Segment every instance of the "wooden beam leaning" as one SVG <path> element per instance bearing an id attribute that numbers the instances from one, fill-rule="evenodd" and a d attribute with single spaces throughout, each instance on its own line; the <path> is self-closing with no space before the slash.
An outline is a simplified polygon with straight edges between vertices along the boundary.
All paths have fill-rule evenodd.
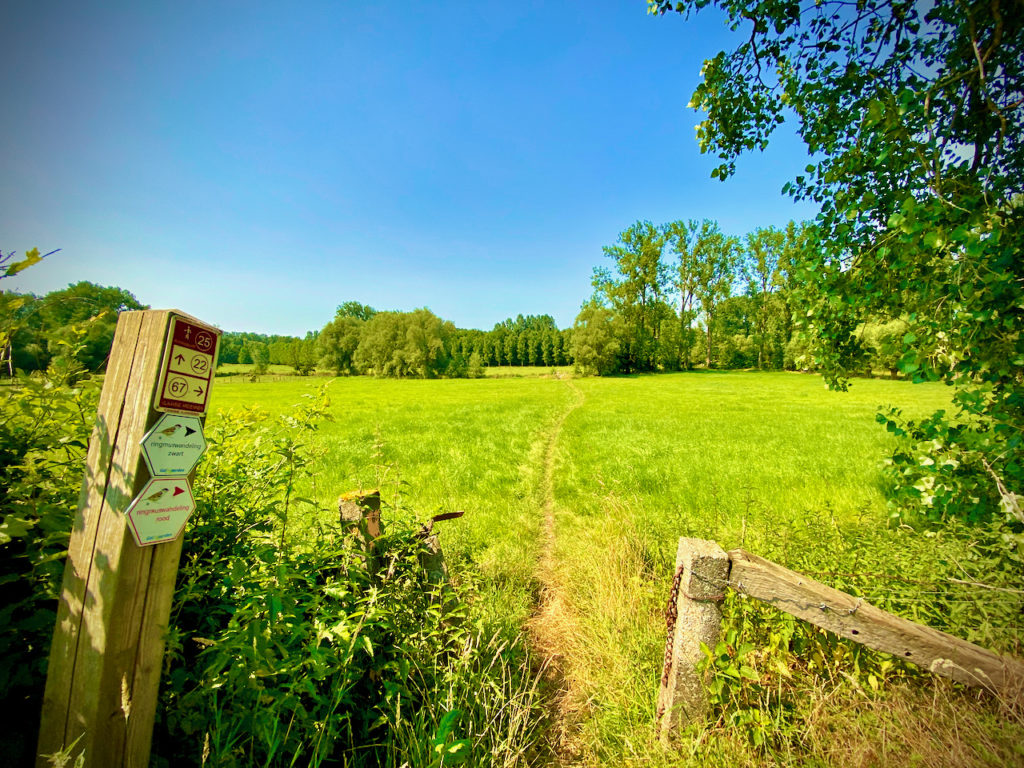
<path id="1" fill-rule="evenodd" d="M 658 699 L 657 718 L 659 734 L 664 740 L 680 726 L 701 721 L 706 717 L 708 705 L 704 682 L 697 673 L 697 666 L 703 657 L 701 643 L 713 649 L 718 644 L 721 622 L 720 602 L 724 599 L 729 573 L 729 557 L 716 542 L 682 536 L 677 547 L 676 573 L 666 615 L 668 622 L 668 639 Z"/>
<path id="2" fill-rule="evenodd" d="M 149 478 L 139 442 L 158 415 L 152 406 L 172 311 L 159 310 L 121 313 L 99 402 L 96 426 L 91 437 L 77 515 L 74 519 L 45 690 L 36 766 L 50 765 L 43 756 L 75 745 L 72 755 L 85 754 L 87 766 L 146 766 L 148 761 L 164 643 L 182 539 L 147 547 L 137 546 L 126 523 L 125 510 Z"/>
<path id="3" fill-rule="evenodd" d="M 1024 693 L 1024 663 L 1016 659 L 1000 655 L 957 637 L 891 614 L 864 601 L 740 549 L 728 552 L 731 563 L 730 586 L 738 592 L 760 600 L 822 628 L 876 650 L 886 652 L 930 671 L 968 685 L 982 687 L 1018 700 Z"/>

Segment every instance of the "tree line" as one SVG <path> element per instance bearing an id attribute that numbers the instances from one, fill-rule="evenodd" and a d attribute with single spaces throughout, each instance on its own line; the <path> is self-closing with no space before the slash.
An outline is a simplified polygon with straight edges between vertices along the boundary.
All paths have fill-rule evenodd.
<path id="1" fill-rule="evenodd" d="M 253 364 L 259 373 L 266 372 L 269 365 L 282 365 L 291 366 L 298 373 L 305 375 L 315 370 L 319 362 L 316 332 L 307 332 L 304 338 L 285 335 L 270 335 L 247 332 L 226 332 L 222 334 L 218 359 L 221 364 Z"/>
<path id="2" fill-rule="evenodd" d="M 762 228 L 740 237 L 724 234 L 716 221 L 677 221 L 659 226 L 641 220 L 623 231 L 614 245 L 603 248 L 612 266 L 594 268 L 593 294 L 583 305 L 571 328 L 559 329 L 552 315 L 518 315 L 495 324 L 491 330 L 460 329 L 423 307 L 410 312 L 380 311 L 356 301 L 345 301 L 321 330 L 307 332 L 304 337 L 225 331 L 220 344 L 219 363 L 251 365 L 256 373 L 265 373 L 271 365 L 288 366 L 303 376 L 321 368 L 340 375 L 363 374 L 393 377 L 480 377 L 487 366 L 574 366 L 587 373 L 606 374 L 710 368 L 815 369 L 813 357 L 793 315 L 798 287 L 794 266 L 807 246 L 807 227 L 790 222 L 784 229 Z M 42 370 L 74 349 L 77 364 L 95 373 L 104 369 L 119 312 L 146 308 L 127 290 L 83 281 L 41 297 L 4 292 L 0 296 L 4 374 Z M 899 341 L 908 326 L 901 318 L 882 318 L 861 324 L 855 345 L 849 345 L 848 355 L 866 369 L 897 369 Z"/>
<path id="3" fill-rule="evenodd" d="M 52 363 L 61 364 L 70 356 L 87 371 L 99 371 L 104 368 L 112 343 L 118 315 L 122 311 L 146 309 L 131 293 L 118 287 L 104 287 L 84 280 L 40 297 L 30 294 L 0 292 L 0 364 L 5 375 L 12 376 L 17 369 L 29 372 L 47 369 Z"/>
<path id="4" fill-rule="evenodd" d="M 611 264 L 593 269 L 593 294 L 574 321 L 574 362 L 585 371 L 600 374 L 689 369 L 697 365 L 720 369 L 813 370 L 817 366 L 807 338 L 800 330 L 797 307 L 802 295 L 797 266 L 806 260 L 813 245 L 810 226 L 790 221 L 784 228 L 762 227 L 740 236 L 725 233 L 716 221 L 689 219 L 658 225 L 640 220 L 621 232 L 616 243 L 603 249 Z M 865 372 L 884 369 L 896 376 L 896 343 L 907 327 L 902 318 L 877 316 L 862 320 L 846 351 L 848 367 Z"/>
<path id="5" fill-rule="evenodd" d="M 449 321 L 444 321 L 425 307 L 411 312 L 379 311 L 355 301 L 348 301 L 338 307 L 335 316 L 318 334 L 321 366 L 340 374 L 368 373 L 380 376 L 459 377 L 482 377 L 484 366 L 560 366 L 572 363 L 570 331 L 560 331 L 550 315 L 522 315 L 497 323 L 491 331 L 457 328 Z"/>

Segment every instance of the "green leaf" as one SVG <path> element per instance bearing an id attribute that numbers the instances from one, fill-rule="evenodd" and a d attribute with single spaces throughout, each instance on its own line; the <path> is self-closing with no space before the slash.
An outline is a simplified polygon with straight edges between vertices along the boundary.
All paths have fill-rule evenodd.
<path id="1" fill-rule="evenodd" d="M 471 742 L 467 739 L 463 739 L 454 742 L 446 747 L 444 754 L 444 764 L 450 766 L 461 765 L 471 756 Z"/>
<path id="2" fill-rule="evenodd" d="M 8 515 L 0 527 L 0 543 L 7 544 L 14 538 L 18 538 L 25 537 L 34 526 L 34 523 L 24 519 L 16 517 L 12 515 Z"/>
<path id="3" fill-rule="evenodd" d="M 38 263 L 42 260 L 38 248 L 26 252 L 26 258 L 13 263 L 6 268 L 4 276 L 9 277 L 19 273 L 24 270 Z"/>
<path id="4" fill-rule="evenodd" d="M 437 729 L 434 739 L 435 744 L 442 744 L 446 741 L 454 726 L 461 714 L 461 710 L 453 709 L 443 715 Z"/>

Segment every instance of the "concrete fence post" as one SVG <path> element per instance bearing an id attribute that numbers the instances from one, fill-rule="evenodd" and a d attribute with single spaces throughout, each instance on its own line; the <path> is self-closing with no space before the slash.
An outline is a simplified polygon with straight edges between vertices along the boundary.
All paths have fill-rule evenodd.
<path id="1" fill-rule="evenodd" d="M 719 641 L 721 618 L 720 603 L 724 597 L 729 576 L 730 562 L 727 553 L 714 541 L 682 537 L 678 545 L 675 576 L 666 613 L 668 632 L 664 665 L 659 692 L 657 716 L 659 734 L 663 740 L 680 727 L 699 722 L 706 717 L 708 705 L 705 687 L 697 672 L 697 666 L 703 657 L 701 643 L 713 649 Z"/>

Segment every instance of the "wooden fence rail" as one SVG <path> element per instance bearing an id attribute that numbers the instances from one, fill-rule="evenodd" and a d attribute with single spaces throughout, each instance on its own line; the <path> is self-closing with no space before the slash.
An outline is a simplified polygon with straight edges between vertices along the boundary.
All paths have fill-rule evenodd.
<path id="1" fill-rule="evenodd" d="M 659 695 L 658 728 L 664 738 L 681 725 L 701 721 L 707 708 L 705 688 L 695 669 L 701 657 L 700 643 L 712 648 L 717 644 L 720 631 L 719 603 L 724 597 L 726 587 L 761 601 L 850 640 L 893 655 L 935 673 L 967 685 L 982 687 L 1013 700 L 1024 696 L 1024 661 L 998 654 L 939 630 L 893 615 L 866 602 L 741 549 L 725 552 L 713 542 L 683 537 L 679 541 L 676 572 L 668 609 L 669 633 Z"/>

